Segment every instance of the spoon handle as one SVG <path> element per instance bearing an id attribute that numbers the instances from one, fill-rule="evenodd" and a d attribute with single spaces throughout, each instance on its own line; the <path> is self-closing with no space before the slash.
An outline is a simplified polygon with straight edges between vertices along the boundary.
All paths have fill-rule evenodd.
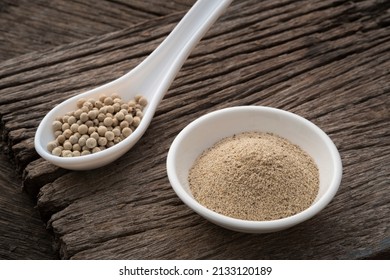
<path id="1" fill-rule="evenodd" d="M 150 82 L 146 86 L 145 90 L 153 90 L 154 94 L 161 95 L 156 99 L 161 100 L 192 50 L 197 44 L 212 25 L 232 2 L 232 0 L 198 0 L 187 13 L 173 30 L 159 46 L 137 67 L 140 72 L 136 74 L 147 75 Z"/>

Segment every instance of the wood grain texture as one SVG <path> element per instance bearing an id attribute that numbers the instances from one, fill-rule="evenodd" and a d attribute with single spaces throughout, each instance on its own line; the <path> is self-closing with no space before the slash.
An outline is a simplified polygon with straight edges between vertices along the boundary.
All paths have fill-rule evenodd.
<path id="1" fill-rule="evenodd" d="M 160 16 L 188 9 L 194 0 L 162 1 L 66 1 L 59 0 L 51 1 L 42 0 L 36 1 L 6 1 L 0 1 L 0 61 L 12 58 L 18 55 L 50 48 L 65 43 L 115 30 L 148 20 Z M 17 178 L 8 158 L 1 154 L 0 159 L 1 172 L 0 181 L 0 190 L 1 209 L 0 217 L 1 223 L 0 258 L 9 259 L 31 259 L 52 258 L 56 257 L 51 244 L 51 235 L 43 230 L 43 222 L 38 226 L 33 225 L 38 221 L 37 210 L 33 208 L 34 203 L 26 198 L 26 194 L 20 190 L 23 182 L 23 187 L 34 199 L 39 191 L 39 187 L 65 173 L 65 170 L 45 165 L 44 161 L 35 161 L 30 167 L 23 170 L 23 181 Z M 15 149 L 32 144 L 31 140 L 36 130 L 26 128 L 9 131 L 10 139 L 19 139 Z M 27 153 L 22 157 L 29 158 L 32 153 Z M 0 143 L 0 149 L 4 148 L 4 143 Z M 10 187 L 9 180 L 14 180 Z M 33 171 L 40 170 L 38 174 Z M 14 146 L 10 142 L 8 146 Z"/>
<path id="2" fill-rule="evenodd" d="M 339 259 L 387 258 L 390 252 L 390 181 L 389 111 L 390 75 L 390 19 L 388 2 L 360 1 L 262 1 L 249 0 L 234 2 L 225 15 L 213 26 L 188 59 L 158 109 L 149 129 L 139 143 L 118 161 L 101 169 L 82 172 L 62 171 L 39 158 L 33 149 L 32 138 L 39 121 L 49 109 L 62 100 L 77 93 L 97 86 L 120 76 L 136 65 L 158 45 L 184 14 L 179 13 L 148 21 L 140 25 L 62 46 L 39 54 L 29 54 L 3 62 L 0 68 L 0 111 L 5 139 L 19 169 L 24 171 L 25 187 L 35 194 L 39 188 L 38 208 L 58 241 L 60 256 L 67 259 Z M 185 206 L 171 189 L 166 175 L 165 162 L 169 146 L 180 130 L 197 117 L 214 110 L 237 105 L 262 105 L 275 107 L 297 113 L 318 125 L 332 138 L 341 153 L 344 169 L 342 184 L 334 200 L 316 217 L 298 226 L 282 232 L 260 235 L 237 233 L 220 228 L 204 220 Z"/>
<path id="3" fill-rule="evenodd" d="M 97 35 L 103 34 L 127 27 L 161 16 L 188 9 L 196 0 L 184 0 L 162 1 L 151 0 L 147 1 L 131 0 L 102 0 L 98 1 L 86 0 L 81 1 L 75 0 L 68 1 L 58 0 L 51 1 L 43 0 L 30 1 L 26 0 L 1 0 L 0 5 L 0 61 L 33 51 L 41 51 L 52 47 Z"/>
<path id="4" fill-rule="evenodd" d="M 56 251 L 53 247 L 53 238 L 46 229 L 37 209 L 34 208 L 34 203 L 31 197 L 21 191 L 21 181 L 12 167 L 4 158 L 4 155 L 0 155 L 0 178 L 2 195 L 0 197 L 0 259 L 53 259 L 58 258 Z M 24 221 L 22 222 L 16 222 L 14 221 Z"/>

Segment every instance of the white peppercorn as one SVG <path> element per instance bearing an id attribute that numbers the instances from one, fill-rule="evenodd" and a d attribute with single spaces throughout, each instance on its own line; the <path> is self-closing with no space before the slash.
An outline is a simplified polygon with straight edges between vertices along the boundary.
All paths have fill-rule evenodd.
<path id="1" fill-rule="evenodd" d="M 47 150 L 56 156 L 73 157 L 94 153 L 104 150 L 120 142 L 131 134 L 139 124 L 143 116 L 142 110 L 147 104 L 147 100 L 139 94 L 134 99 L 124 103 L 118 94 L 109 96 L 102 94 L 98 100 L 91 98 L 87 100 L 83 98 L 77 101 L 77 110 L 70 112 L 61 117 L 57 117 L 52 124 L 52 127 L 55 140 L 48 143 Z"/>
<path id="2" fill-rule="evenodd" d="M 84 101 L 83 107 L 87 107 L 89 112 L 90 109 L 91 111 L 93 107 L 93 104 L 91 102 L 87 101 L 85 103 Z"/>
<path id="3" fill-rule="evenodd" d="M 115 111 L 114 107 L 110 105 L 108 106 L 107 107 L 107 112 L 113 114 Z"/>
<path id="4" fill-rule="evenodd" d="M 74 116 L 70 116 L 68 119 L 68 123 L 70 126 L 75 123 L 76 123 L 77 120 L 76 119 Z"/>
<path id="5" fill-rule="evenodd" d="M 143 97 L 140 95 L 136 95 L 134 99 L 135 102 L 138 103 L 139 103 L 139 100 Z"/>
<path id="6" fill-rule="evenodd" d="M 124 121 L 127 121 L 129 125 L 132 124 L 133 120 L 133 116 L 131 114 L 127 114 L 129 115 L 126 115 L 124 119 L 126 120 Z"/>
<path id="7" fill-rule="evenodd" d="M 70 129 L 66 129 L 63 133 L 63 136 L 67 139 L 72 135 L 72 131 Z"/>
<path id="8" fill-rule="evenodd" d="M 75 114 L 73 114 L 76 119 L 79 119 L 81 114 L 84 112 L 80 109 L 78 109 L 73 113 Z"/>
<path id="9" fill-rule="evenodd" d="M 123 127 L 122 133 L 125 138 L 126 138 L 131 135 L 132 131 L 129 127 L 125 127 L 124 129 Z"/>
<path id="10" fill-rule="evenodd" d="M 146 106 L 148 102 L 147 102 L 146 98 L 145 98 L 142 96 L 141 96 L 138 101 L 139 104 L 143 107 L 145 107 Z"/>
<path id="11" fill-rule="evenodd" d="M 78 132 L 82 135 L 87 133 L 88 131 L 88 126 L 84 124 L 80 125 L 78 128 Z"/>
<path id="12" fill-rule="evenodd" d="M 86 99 L 84 98 L 80 98 L 77 102 L 77 106 L 78 108 L 82 108 L 82 107 L 84 103 L 85 101 L 86 103 Z"/>
<path id="13" fill-rule="evenodd" d="M 113 104 L 113 100 L 112 97 L 106 97 L 104 100 L 104 104 L 107 105 L 112 105 Z"/>
<path id="14" fill-rule="evenodd" d="M 104 136 L 107 131 L 107 127 L 103 126 L 99 126 L 97 131 L 100 136 Z"/>
<path id="15" fill-rule="evenodd" d="M 104 103 L 104 101 L 107 96 L 108 95 L 102 94 L 99 96 L 99 101 L 103 103 Z"/>
<path id="16" fill-rule="evenodd" d="M 92 138 L 96 140 L 100 139 L 99 138 L 99 134 L 96 132 L 94 132 L 90 134 L 90 138 Z"/>
<path id="17" fill-rule="evenodd" d="M 87 147 L 91 149 L 95 147 L 96 147 L 97 143 L 97 142 L 95 138 L 88 138 L 86 142 L 86 147 Z"/>
<path id="18" fill-rule="evenodd" d="M 57 120 L 53 122 L 52 126 L 54 131 L 61 130 L 62 130 L 62 122 Z"/>
<path id="19" fill-rule="evenodd" d="M 72 153 L 73 158 L 74 157 L 77 157 L 81 155 L 80 151 L 76 150 L 75 149 Z"/>
<path id="20" fill-rule="evenodd" d="M 102 113 L 102 114 L 106 114 L 107 112 L 107 106 L 105 106 L 103 105 L 99 110 L 99 114 Z"/>
<path id="21" fill-rule="evenodd" d="M 73 123 L 70 128 L 70 130 L 74 133 L 78 132 L 79 125 L 77 123 Z"/>
<path id="22" fill-rule="evenodd" d="M 63 150 L 61 154 L 63 158 L 64 157 L 72 157 L 72 151 L 68 150 Z"/>
<path id="23" fill-rule="evenodd" d="M 88 117 L 88 113 L 84 112 L 80 114 L 80 120 L 85 123 L 89 118 Z"/>
<path id="24" fill-rule="evenodd" d="M 103 122 L 106 116 L 105 113 L 99 113 L 97 117 L 97 119 L 100 121 L 98 122 Z"/>
<path id="25" fill-rule="evenodd" d="M 121 133 L 121 131 L 119 127 L 115 127 L 112 131 L 114 134 L 114 136 L 119 136 Z"/>
<path id="26" fill-rule="evenodd" d="M 81 146 L 77 143 L 73 145 L 72 150 L 75 151 L 81 151 Z"/>
<path id="27" fill-rule="evenodd" d="M 62 135 L 62 130 L 58 130 L 54 132 L 54 137 L 56 138 L 60 135 Z"/>
<path id="28" fill-rule="evenodd" d="M 125 116 L 121 111 L 115 114 L 115 118 L 119 121 L 125 120 L 124 119 Z"/>
<path id="29" fill-rule="evenodd" d="M 93 122 L 94 121 L 89 120 L 85 122 L 85 125 L 87 125 L 87 127 L 90 127 L 94 125 Z"/>
<path id="30" fill-rule="evenodd" d="M 92 107 L 95 106 L 95 102 L 96 102 L 94 98 L 91 98 L 87 100 L 88 102 L 92 104 Z"/>
<path id="31" fill-rule="evenodd" d="M 110 117 L 106 117 L 103 122 L 105 126 L 112 126 L 113 122 L 113 119 Z"/>
<path id="32" fill-rule="evenodd" d="M 92 150 L 92 153 L 96 153 L 101 151 L 102 150 L 98 147 L 94 147 Z"/>
<path id="33" fill-rule="evenodd" d="M 95 101 L 95 106 L 98 110 L 99 109 L 103 106 L 103 104 L 100 100 L 96 100 L 98 101 Z"/>
<path id="34" fill-rule="evenodd" d="M 94 120 L 97 116 L 98 115 L 98 111 L 96 110 L 92 110 L 88 112 L 88 117 L 90 120 Z"/>
<path id="35" fill-rule="evenodd" d="M 73 146 L 73 144 L 68 140 L 66 140 L 63 144 L 64 151 L 65 150 L 71 150 Z"/>
<path id="36" fill-rule="evenodd" d="M 79 140 L 77 136 L 73 135 L 72 134 L 69 138 L 69 140 L 68 140 L 72 145 L 78 143 L 78 139 Z"/>
<path id="37" fill-rule="evenodd" d="M 48 143 L 47 148 L 49 152 L 52 152 L 54 148 L 58 147 L 58 142 L 54 141 L 52 141 Z"/>
<path id="38" fill-rule="evenodd" d="M 90 134 L 90 135 L 96 131 L 96 128 L 94 126 L 90 126 L 89 128 L 88 126 L 88 134 Z"/>
<path id="39" fill-rule="evenodd" d="M 124 121 L 121 122 L 119 126 L 121 127 L 119 128 L 123 130 L 124 128 L 129 127 L 129 123 L 128 122 L 124 120 Z"/>
<path id="40" fill-rule="evenodd" d="M 136 110 L 136 116 L 142 118 L 143 116 L 143 112 L 140 110 Z"/>
<path id="41" fill-rule="evenodd" d="M 81 156 L 86 155 L 88 155 L 92 153 L 88 150 L 84 150 L 81 152 Z"/>
<path id="42" fill-rule="evenodd" d="M 106 146 L 107 142 L 108 142 L 107 139 L 108 138 L 103 137 L 99 137 L 98 141 L 98 145 L 101 146 Z"/>
<path id="43" fill-rule="evenodd" d="M 139 125 L 141 120 L 140 117 L 136 116 L 133 118 L 132 126 L 133 124 L 134 127 L 138 127 L 138 125 Z"/>
<path id="44" fill-rule="evenodd" d="M 121 108 L 121 107 L 119 103 L 114 103 L 112 106 L 114 110 L 114 112 L 119 112 Z"/>
<path id="45" fill-rule="evenodd" d="M 66 131 L 65 130 L 70 128 L 70 125 L 66 122 L 67 123 L 63 123 L 61 129 L 62 131 Z"/>
<path id="46" fill-rule="evenodd" d="M 108 141 L 112 141 L 113 140 L 115 136 L 113 132 L 111 131 L 107 131 L 105 134 L 105 136 Z"/>
<path id="47" fill-rule="evenodd" d="M 81 137 L 81 139 L 80 137 L 78 143 L 80 147 L 84 147 L 86 144 L 86 138 L 85 137 Z"/>
<path id="48" fill-rule="evenodd" d="M 59 144 L 63 144 L 66 139 L 65 140 L 65 136 L 61 134 L 62 135 L 59 135 L 56 139 L 56 140 Z"/>
<path id="49" fill-rule="evenodd" d="M 128 106 L 131 107 L 135 107 L 136 103 L 134 100 L 132 100 L 128 102 Z"/>
<path id="50" fill-rule="evenodd" d="M 62 149 L 60 147 L 56 147 L 52 150 L 52 154 L 56 156 L 60 156 L 62 152 Z"/>

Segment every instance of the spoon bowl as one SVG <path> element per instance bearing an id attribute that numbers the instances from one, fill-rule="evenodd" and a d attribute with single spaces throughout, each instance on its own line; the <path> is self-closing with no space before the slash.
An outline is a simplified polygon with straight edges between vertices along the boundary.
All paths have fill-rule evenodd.
<path id="1" fill-rule="evenodd" d="M 321 129 L 311 122 L 293 113 L 274 108 L 259 106 L 242 106 L 223 109 L 207 114 L 195 120 L 183 129 L 174 140 L 169 150 L 167 158 L 167 169 L 168 177 L 173 189 L 182 201 L 197 213 L 213 223 L 232 230 L 251 233 L 264 233 L 282 230 L 298 224 L 316 215 L 330 202 L 338 190 L 342 174 L 342 166 L 339 153 L 333 142 Z M 310 207 L 295 215 L 278 220 L 266 221 L 252 221 L 233 218 L 215 212 L 205 207 L 196 201 L 192 195 L 188 180 L 189 171 L 198 157 L 206 150 L 222 139 L 243 132 L 266 132 L 273 133 L 282 137 L 297 145 L 311 156 L 315 162 L 319 170 L 320 183 L 318 195 Z"/>
<path id="2" fill-rule="evenodd" d="M 198 0 L 158 48 L 149 55 L 141 64 L 125 75 L 111 82 L 94 89 L 70 98 L 61 103 L 54 108 L 43 118 L 36 131 L 34 142 L 35 148 L 39 155 L 50 162 L 60 167 L 73 170 L 85 170 L 97 168 L 108 164 L 119 158 L 138 142 L 148 127 L 158 106 L 178 72 L 192 50 L 211 26 L 230 4 L 233 0 Z M 131 135 L 119 143 L 105 150 L 93 154 L 76 157 L 59 157 L 51 154 L 47 149 L 47 144 L 54 139 L 52 124 L 55 119 L 77 109 L 76 103 L 81 98 L 92 98 L 97 99 L 102 94 L 110 95 L 116 93 L 126 102 L 132 100 L 137 95 L 142 95 L 147 99 L 148 103 L 144 110 L 142 120 L 140 124 Z"/>

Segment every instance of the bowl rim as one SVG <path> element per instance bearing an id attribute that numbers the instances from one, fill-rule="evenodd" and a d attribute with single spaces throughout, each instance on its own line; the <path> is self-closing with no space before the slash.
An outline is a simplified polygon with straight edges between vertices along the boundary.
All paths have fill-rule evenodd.
<path id="1" fill-rule="evenodd" d="M 284 228 L 288 228 L 311 218 L 328 205 L 338 191 L 342 175 L 342 165 L 341 158 L 336 146 L 327 134 L 315 124 L 304 118 L 294 113 L 287 111 L 271 107 L 252 105 L 247 106 L 237 106 L 225 108 L 210 112 L 192 121 L 176 136 L 169 149 L 167 156 L 167 172 L 168 178 L 172 187 L 175 192 L 184 203 L 194 211 L 205 218 L 215 223 L 227 228 L 250 232 L 273 231 L 279 230 Z M 333 178 L 331 179 L 329 188 L 324 192 L 322 196 L 309 207 L 301 212 L 291 216 L 275 220 L 265 221 L 260 221 L 244 220 L 231 217 L 215 212 L 202 205 L 186 192 L 180 182 L 175 167 L 175 160 L 177 156 L 177 150 L 183 138 L 187 136 L 192 130 L 195 127 L 207 119 L 215 117 L 219 115 L 231 112 L 244 111 L 244 110 L 253 111 L 270 111 L 282 114 L 286 114 L 303 123 L 321 137 L 326 145 L 327 149 L 330 153 L 335 172 Z"/>

